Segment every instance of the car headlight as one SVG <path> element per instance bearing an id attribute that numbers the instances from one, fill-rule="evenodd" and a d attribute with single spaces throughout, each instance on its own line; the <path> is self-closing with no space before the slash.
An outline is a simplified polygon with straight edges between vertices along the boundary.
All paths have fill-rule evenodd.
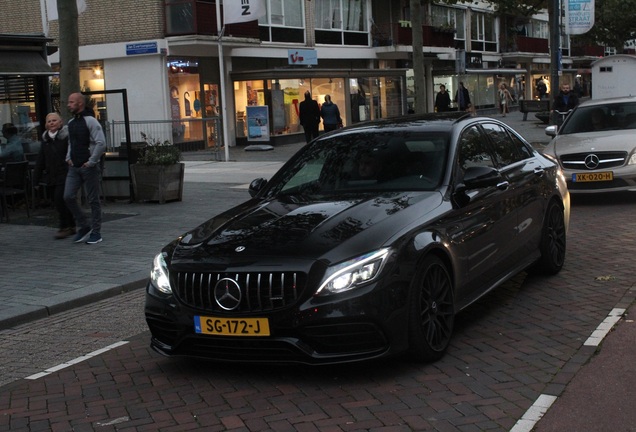
<path id="1" fill-rule="evenodd" d="M 390 248 L 385 248 L 380 250 L 368 253 L 347 261 L 335 265 L 328 268 L 316 295 L 328 295 L 341 293 L 370 282 L 375 279 L 382 269 L 390 252 Z"/>
<path id="2" fill-rule="evenodd" d="M 631 156 L 628 161 L 628 165 L 632 165 L 636 164 L 636 152 L 633 152 Z"/>
<path id="3" fill-rule="evenodd" d="M 152 267 L 150 275 L 150 280 L 153 286 L 157 288 L 161 293 L 168 294 L 172 294 L 172 289 L 170 285 L 169 276 L 169 271 L 165 259 L 164 253 L 159 253 L 154 258 Z"/>

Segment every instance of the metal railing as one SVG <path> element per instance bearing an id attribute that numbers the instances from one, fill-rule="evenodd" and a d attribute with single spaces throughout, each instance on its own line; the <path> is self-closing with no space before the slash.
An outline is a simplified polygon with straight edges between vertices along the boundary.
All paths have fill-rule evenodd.
<path id="1" fill-rule="evenodd" d="M 130 139 L 132 143 L 143 142 L 142 133 L 153 141 L 163 142 L 168 141 L 179 147 L 181 151 L 209 150 L 218 151 L 222 148 L 221 135 L 221 124 L 220 117 L 212 117 L 208 118 L 200 118 L 173 120 L 157 120 L 129 121 L 130 133 Z M 126 122 L 113 120 L 104 125 L 107 142 L 107 151 L 118 151 L 120 146 L 126 145 Z"/>

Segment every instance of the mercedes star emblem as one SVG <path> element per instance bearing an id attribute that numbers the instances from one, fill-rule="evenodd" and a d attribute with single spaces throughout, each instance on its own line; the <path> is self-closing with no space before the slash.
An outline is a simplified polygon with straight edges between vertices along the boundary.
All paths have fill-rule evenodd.
<path id="1" fill-rule="evenodd" d="M 223 309 L 229 311 L 237 309 L 241 303 L 242 295 L 241 289 L 237 282 L 229 278 L 223 278 L 217 282 L 214 288 L 214 297 L 217 304 Z"/>
<path id="2" fill-rule="evenodd" d="M 598 156 L 594 154 L 590 154 L 585 158 L 584 163 L 587 169 L 595 169 L 599 166 L 600 162 L 600 160 Z"/>

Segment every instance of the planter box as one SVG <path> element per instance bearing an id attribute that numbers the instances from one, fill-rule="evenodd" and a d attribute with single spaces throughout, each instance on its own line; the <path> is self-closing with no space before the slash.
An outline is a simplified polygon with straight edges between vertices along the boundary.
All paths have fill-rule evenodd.
<path id="1" fill-rule="evenodd" d="M 150 201 L 155 201 L 163 204 L 168 201 L 182 201 L 185 163 L 178 163 L 173 165 L 156 165 L 152 166 L 136 164 L 131 165 L 131 178 L 133 186 L 134 199 L 139 202 Z"/>

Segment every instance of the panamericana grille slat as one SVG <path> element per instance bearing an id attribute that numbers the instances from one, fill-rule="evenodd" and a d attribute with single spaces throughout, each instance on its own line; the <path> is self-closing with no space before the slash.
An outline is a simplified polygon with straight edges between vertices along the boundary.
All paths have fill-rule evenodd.
<path id="1" fill-rule="evenodd" d="M 590 170 L 585 163 L 585 159 L 590 155 L 597 155 L 600 164 L 593 170 L 600 170 L 623 166 L 625 164 L 627 156 L 627 152 L 621 151 L 616 151 L 614 152 L 591 152 L 562 155 L 560 158 L 563 167 L 567 169 L 578 170 Z"/>
<path id="2" fill-rule="evenodd" d="M 241 289 L 241 301 L 239 307 L 231 312 L 265 312 L 283 308 L 295 303 L 304 288 L 305 274 L 296 272 L 271 272 L 229 273 L 181 272 L 172 275 L 174 293 L 180 302 L 195 309 L 222 313 L 227 312 L 216 303 L 214 292 L 215 287 L 218 281 L 228 278 L 234 280 Z"/>

